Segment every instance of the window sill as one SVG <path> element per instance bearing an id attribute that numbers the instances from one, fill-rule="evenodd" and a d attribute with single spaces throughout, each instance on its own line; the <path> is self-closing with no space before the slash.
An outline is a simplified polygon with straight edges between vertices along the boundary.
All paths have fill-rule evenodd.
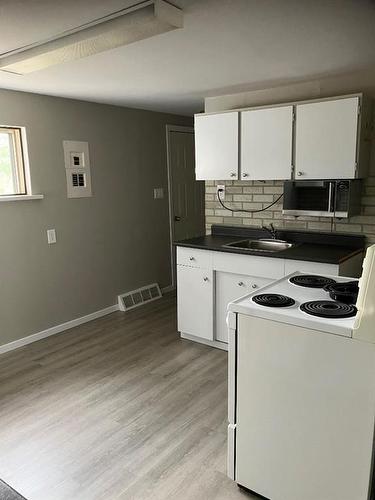
<path id="1" fill-rule="evenodd" d="M 39 200 L 44 198 L 44 195 L 40 194 L 35 194 L 37 195 L 6 195 L 4 196 L 0 195 L 0 202 L 7 202 L 20 201 Z"/>

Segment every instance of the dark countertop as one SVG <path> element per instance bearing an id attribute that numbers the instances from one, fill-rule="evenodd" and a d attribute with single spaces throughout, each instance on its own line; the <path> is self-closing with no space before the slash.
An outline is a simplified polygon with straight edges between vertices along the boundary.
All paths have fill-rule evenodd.
<path id="1" fill-rule="evenodd" d="M 365 237 L 361 235 L 351 235 L 339 233 L 322 233 L 302 231 L 291 231 L 285 230 L 277 231 L 277 238 L 286 240 L 295 244 L 289 249 L 276 252 L 248 251 L 244 249 L 223 247 L 222 246 L 237 240 L 246 239 L 269 238 L 269 235 L 264 230 L 251 228 L 227 226 L 212 226 L 212 234 L 175 242 L 174 244 L 178 246 L 233 253 L 285 259 L 310 261 L 337 265 L 359 253 L 363 253 L 365 248 Z"/>

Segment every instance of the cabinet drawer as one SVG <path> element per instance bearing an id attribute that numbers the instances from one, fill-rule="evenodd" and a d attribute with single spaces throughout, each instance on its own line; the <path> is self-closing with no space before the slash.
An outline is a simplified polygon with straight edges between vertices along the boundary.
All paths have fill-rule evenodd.
<path id="1" fill-rule="evenodd" d="M 285 275 L 287 275 L 298 271 L 300 272 L 335 276 L 339 274 L 339 268 L 337 265 L 307 261 L 285 260 Z"/>
<path id="2" fill-rule="evenodd" d="M 277 279 L 284 276 L 284 259 L 278 259 L 266 257 L 260 257 L 252 255 L 233 254 L 221 252 L 212 252 L 213 256 L 213 267 L 216 271 L 220 271 L 245 275 L 252 276 L 256 276 L 273 279 Z"/>
<path id="3" fill-rule="evenodd" d="M 212 269 L 212 251 L 183 247 L 177 247 L 177 264 L 180 265 L 199 268 Z"/>

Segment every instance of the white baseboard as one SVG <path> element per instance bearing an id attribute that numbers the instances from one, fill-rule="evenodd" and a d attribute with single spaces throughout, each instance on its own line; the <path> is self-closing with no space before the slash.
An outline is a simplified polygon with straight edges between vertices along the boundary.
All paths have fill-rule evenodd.
<path id="1" fill-rule="evenodd" d="M 92 313 L 69 321 L 52 327 L 45 330 L 28 336 L 6 344 L 0 346 L 0 355 L 7 352 L 40 340 L 59 333 L 74 327 L 91 321 L 117 311 L 118 311 L 118 305 L 116 304 Z"/>
<path id="2" fill-rule="evenodd" d="M 180 337 L 183 339 L 199 343 L 216 348 L 226 351 L 228 351 L 228 344 L 214 340 L 212 341 L 205 339 L 181 332 L 180 333 Z"/>
<path id="3" fill-rule="evenodd" d="M 170 285 L 161 289 L 162 294 L 165 294 L 173 291 L 177 288 L 174 285 Z"/>

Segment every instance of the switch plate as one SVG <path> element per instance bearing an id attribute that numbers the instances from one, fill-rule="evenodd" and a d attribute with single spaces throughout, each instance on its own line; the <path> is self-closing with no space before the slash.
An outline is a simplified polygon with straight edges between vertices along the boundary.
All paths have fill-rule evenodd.
<path id="1" fill-rule="evenodd" d="M 217 194 L 222 201 L 226 200 L 225 199 L 225 190 L 226 186 L 224 185 L 217 185 L 216 190 Z M 219 193 L 219 190 L 223 190 L 221 191 Z"/>
<path id="2" fill-rule="evenodd" d="M 47 232 L 47 238 L 48 244 L 55 244 L 57 240 L 56 239 L 56 230 L 54 229 L 48 229 Z"/>
<path id="3" fill-rule="evenodd" d="M 163 199 L 164 197 L 164 191 L 162 187 L 158 188 L 154 188 L 153 193 L 154 191 L 154 199 Z"/>

